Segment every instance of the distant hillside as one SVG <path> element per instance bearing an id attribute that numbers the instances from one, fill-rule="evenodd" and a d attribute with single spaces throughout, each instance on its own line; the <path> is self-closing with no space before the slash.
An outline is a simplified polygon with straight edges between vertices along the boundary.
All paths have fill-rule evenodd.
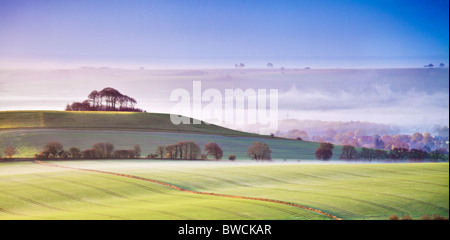
<path id="1" fill-rule="evenodd" d="M 209 125 L 202 122 L 202 124 L 186 124 L 174 125 L 170 120 L 170 114 L 150 113 L 124 112 L 85 112 L 81 111 L 77 112 L 53 111 L 0 111 L 0 131 L 4 130 L 23 129 L 84 129 L 107 130 L 147 131 L 159 131 L 176 132 L 195 133 L 212 134 L 232 136 L 256 137 L 261 135 L 237 131 L 211 124 Z"/>
<path id="2" fill-rule="evenodd" d="M 225 159 L 232 154 L 239 160 L 250 159 L 247 155 L 248 146 L 257 140 L 269 144 L 272 151 L 272 159 L 315 159 L 314 151 L 320 144 L 316 143 L 284 139 L 237 131 L 215 125 L 202 124 L 198 125 L 175 125 L 171 123 L 169 114 L 126 112 L 74 112 L 52 111 L 9 111 L 0 113 L 0 150 L 10 145 L 16 147 L 17 151 L 16 157 L 33 157 L 35 153 L 39 153 L 48 141 L 58 141 L 63 145 L 65 150 L 71 147 L 77 147 L 83 150 L 90 148 L 97 142 L 110 142 L 118 149 L 132 148 L 134 144 L 139 144 L 142 150 L 142 157 L 155 152 L 158 146 L 172 144 L 182 141 L 193 141 L 201 146 L 212 141 L 218 143 L 223 150 Z M 332 159 L 337 159 L 341 151 L 341 146 L 336 146 L 334 155 Z"/>

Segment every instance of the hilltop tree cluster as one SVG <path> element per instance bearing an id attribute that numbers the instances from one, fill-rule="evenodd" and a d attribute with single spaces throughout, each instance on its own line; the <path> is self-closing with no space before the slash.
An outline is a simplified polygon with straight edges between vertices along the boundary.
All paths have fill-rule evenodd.
<path id="1" fill-rule="evenodd" d="M 65 111 L 119 111 L 140 112 L 144 111 L 140 109 L 134 107 L 138 102 L 133 98 L 128 96 L 121 93 L 117 90 L 111 87 L 107 87 L 100 91 L 93 90 L 89 95 L 87 99 L 82 102 L 74 102 L 71 104 L 67 104 Z"/>

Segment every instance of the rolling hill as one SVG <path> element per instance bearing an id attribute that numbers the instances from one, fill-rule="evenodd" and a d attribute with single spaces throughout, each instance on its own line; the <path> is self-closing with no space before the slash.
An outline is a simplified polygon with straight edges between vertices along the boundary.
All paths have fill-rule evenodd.
<path id="1" fill-rule="evenodd" d="M 107 112 L 76 112 L 54 111 L 6 111 L 0 113 L 0 149 L 4 149 L 8 144 L 16 147 L 18 151 L 17 157 L 33 157 L 35 153 L 40 152 L 45 144 L 50 141 L 57 141 L 62 143 L 65 149 L 72 147 L 77 147 L 83 150 L 87 149 L 97 142 L 111 142 L 117 150 L 131 148 L 136 144 L 140 144 L 142 151 L 142 157 L 155 152 L 158 146 L 172 144 L 182 141 L 193 141 L 200 145 L 213 141 L 218 143 L 224 152 L 224 160 L 233 153 L 239 159 L 249 159 L 247 155 L 247 148 L 255 141 L 265 142 L 271 147 L 273 159 L 303 159 L 314 160 L 314 150 L 318 147 L 316 143 L 277 138 L 238 131 L 214 125 L 203 124 L 173 125 L 170 120 L 170 115 L 155 113 Z M 337 159 L 342 148 L 337 145 L 332 159 Z"/>
<path id="2" fill-rule="evenodd" d="M 157 131 L 180 132 L 228 135 L 235 136 L 258 136 L 260 135 L 237 131 L 211 124 L 184 124 L 176 125 L 171 122 L 169 114 L 153 113 L 123 112 L 68 111 L 4 111 L 0 113 L 0 131 L 15 129 L 78 129 L 101 130 L 117 130 L 140 131 Z"/>

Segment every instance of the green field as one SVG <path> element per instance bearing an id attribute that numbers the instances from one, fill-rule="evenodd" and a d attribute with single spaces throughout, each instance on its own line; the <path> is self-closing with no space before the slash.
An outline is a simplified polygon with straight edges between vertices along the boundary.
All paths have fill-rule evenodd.
<path id="1" fill-rule="evenodd" d="M 168 114 L 145 113 L 107 112 L 73 112 L 51 111 L 13 111 L 9 112 L 0 112 L 0 150 L 9 145 L 16 147 L 18 154 L 14 157 L 23 158 L 29 158 L 42 151 L 43 146 L 50 141 L 57 141 L 63 144 L 65 151 L 72 147 L 77 147 L 83 150 L 91 148 L 96 142 L 108 142 L 113 144 L 116 149 L 130 149 L 136 144 L 140 144 L 142 151 L 142 156 L 146 156 L 151 153 L 155 153 L 158 146 L 174 144 L 180 141 L 194 141 L 200 146 L 212 141 L 217 142 L 224 152 L 224 159 L 233 154 L 240 160 L 249 159 L 247 155 L 248 146 L 257 140 L 268 144 L 272 152 L 272 159 L 315 159 L 314 153 L 319 144 L 259 135 L 237 131 L 214 125 L 203 124 L 199 125 L 175 125 L 171 123 Z M 335 146 L 333 159 L 338 159 L 342 146 Z"/>
<path id="2" fill-rule="evenodd" d="M 12 129 L 73 129 L 80 130 L 84 129 L 99 130 L 158 131 L 170 132 L 193 133 L 214 134 L 236 136 L 244 136 L 249 137 L 258 135 L 249 133 L 237 131 L 211 124 L 182 124 L 176 125 L 171 122 L 169 114 L 155 113 L 121 112 L 104 112 L 88 111 L 84 112 L 80 111 L 76 112 L 58 111 L 0 111 L 0 131 Z"/>
<path id="3" fill-rule="evenodd" d="M 57 141 L 61 143 L 67 151 L 71 147 L 77 147 L 83 150 L 91 148 L 94 143 L 101 142 L 109 142 L 115 145 L 115 149 L 130 149 L 136 144 L 140 144 L 142 151 L 142 156 L 146 156 L 151 153 L 155 153 L 157 147 L 161 145 L 168 145 L 176 143 L 180 141 L 193 141 L 203 148 L 204 144 L 212 141 L 218 143 L 224 153 L 224 160 L 231 154 L 236 155 L 238 160 L 249 159 L 247 155 L 248 147 L 255 141 L 267 142 L 272 151 L 272 159 L 315 159 L 314 153 L 319 144 L 310 142 L 302 142 L 293 140 L 249 137 L 227 136 L 206 134 L 188 133 L 154 132 L 124 131 L 98 130 L 67 130 L 45 129 L 38 129 L 36 130 L 11 130 L 0 132 L 0 149 L 4 149 L 9 143 L 17 148 L 18 154 L 14 157 L 33 157 L 35 153 L 39 153 L 47 142 L 52 141 Z M 341 146 L 336 146 L 334 152 L 333 159 L 338 159 L 341 151 Z"/>
<path id="4" fill-rule="evenodd" d="M 16 147 L 18 153 L 13 157 L 28 158 L 39 152 L 48 141 L 60 141 L 66 150 L 75 146 L 83 150 L 91 148 L 96 142 L 110 142 L 118 149 L 131 149 L 136 143 L 142 147 L 142 157 L 154 152 L 158 146 L 172 144 L 182 141 L 193 141 L 201 146 L 213 140 L 223 149 L 225 159 L 232 154 L 237 156 L 237 161 L 207 161 L 101 160 L 53 161 L 55 165 L 71 167 L 70 169 L 44 165 L 29 161 L 10 161 L 0 162 L 0 219 L 321 219 L 328 219 L 332 216 L 343 219 L 387 219 L 394 214 L 399 216 L 410 215 L 414 218 L 437 214 L 448 218 L 449 198 L 449 164 L 443 163 L 345 164 L 336 160 L 326 164 L 315 160 L 314 153 L 319 144 L 315 143 L 284 139 L 241 132 L 213 125 L 172 125 L 167 114 L 143 113 L 32 111 L 0 112 L 0 149 L 10 146 Z M 271 148 L 273 162 L 248 162 L 247 147 L 256 141 L 266 142 Z M 332 161 L 338 159 L 342 146 L 334 146 Z M 115 174 L 125 174 L 143 178 L 137 179 Z M 97 170 L 102 172 L 85 171 L 86 169 Z M 316 163 L 304 163 L 311 160 Z"/>
<path id="5" fill-rule="evenodd" d="M 166 182 L 189 190 L 241 196 L 265 198 L 285 201 L 320 210 L 343 219 L 387 219 L 393 214 L 400 216 L 408 214 L 416 219 L 425 214 L 431 215 L 437 214 L 448 218 L 449 200 L 449 163 L 356 164 L 307 164 L 285 163 L 228 162 L 124 160 L 109 160 L 107 161 L 73 161 L 53 162 L 57 165 L 127 174 Z M 102 173 L 47 166 L 31 162 L 13 163 L 0 163 L 0 219 L 331 219 L 317 213 L 286 205 L 261 201 L 194 194 L 180 191 L 154 183 L 130 178 Z"/>

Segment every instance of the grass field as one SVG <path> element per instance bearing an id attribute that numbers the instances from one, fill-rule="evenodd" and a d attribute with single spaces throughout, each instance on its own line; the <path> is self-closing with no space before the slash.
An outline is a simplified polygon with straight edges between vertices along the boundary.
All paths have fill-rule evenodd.
<path id="1" fill-rule="evenodd" d="M 102 112 L 88 111 L 84 112 L 80 111 L 75 112 L 57 111 L 0 111 L 0 131 L 11 129 L 75 129 L 118 130 L 141 131 L 154 131 L 213 134 L 253 137 L 258 135 L 244 132 L 237 131 L 211 124 L 182 124 L 176 125 L 171 122 L 169 114 L 155 113 L 121 112 Z"/>
<path id="2" fill-rule="evenodd" d="M 260 141 L 265 142 L 271 147 L 273 159 L 315 159 L 314 153 L 319 144 L 315 143 L 281 139 L 229 136 L 189 133 L 153 132 L 125 131 L 97 130 L 50 130 L 39 129 L 35 130 L 11 130 L 0 132 L 0 149 L 4 149 L 9 144 L 14 145 L 17 149 L 19 154 L 14 157 L 33 157 L 35 153 L 39 153 L 47 142 L 52 141 L 57 141 L 61 143 L 67 151 L 71 147 L 78 147 L 83 150 L 91 148 L 94 143 L 101 142 L 108 142 L 113 143 L 116 149 L 130 149 L 136 144 L 140 144 L 142 151 L 142 156 L 146 156 L 151 153 L 155 153 L 157 147 L 161 145 L 168 145 L 176 143 L 180 141 L 193 141 L 203 148 L 204 144 L 212 141 L 218 143 L 224 153 L 224 159 L 226 159 L 232 154 L 236 155 L 238 160 L 249 159 L 247 152 L 249 146 L 255 141 Z M 337 159 L 341 151 L 341 146 L 335 146 L 333 159 Z"/>
<path id="3" fill-rule="evenodd" d="M 328 219 L 332 216 L 343 219 L 387 219 L 394 214 L 399 216 L 410 215 L 416 219 L 424 215 L 437 214 L 448 218 L 449 198 L 449 163 L 345 164 L 341 163 L 313 164 L 300 163 L 296 161 L 313 160 L 318 143 L 274 138 L 236 131 L 213 125 L 172 125 L 167 114 L 140 113 L 33 111 L 0 112 L 0 150 L 9 145 L 15 146 L 18 152 L 15 157 L 26 158 L 40 152 L 48 141 L 60 141 L 66 150 L 75 146 L 83 150 L 91 148 L 96 142 L 110 142 L 118 149 L 131 149 L 136 143 L 141 146 L 143 156 L 154 152 L 158 146 L 172 144 L 182 141 L 194 141 L 200 146 L 212 141 L 218 143 L 224 153 L 224 159 L 233 154 L 237 156 L 237 161 L 181 161 L 131 160 L 68 161 L 53 161 L 54 164 L 72 168 L 63 168 L 30 162 L 0 162 L 0 219 L 321 219 Z M 273 162 L 248 162 L 247 149 L 254 141 L 263 141 L 271 147 Z M 332 161 L 338 159 L 343 146 L 334 146 Z M 122 174 L 135 176 L 143 179 L 130 178 Z"/>
<path id="4" fill-rule="evenodd" d="M 18 154 L 14 157 L 29 158 L 42 151 L 43 146 L 50 141 L 59 141 L 67 151 L 70 147 L 77 147 L 83 150 L 91 148 L 96 142 L 110 142 L 118 149 L 130 149 L 136 144 L 140 144 L 142 151 L 142 156 L 146 156 L 151 153 L 155 153 L 158 146 L 174 144 L 180 141 L 194 141 L 200 146 L 212 141 L 217 142 L 224 152 L 224 160 L 231 154 L 235 154 L 238 160 L 249 159 L 247 155 L 248 147 L 255 141 L 267 142 L 272 151 L 272 159 L 315 159 L 314 153 L 319 144 L 315 143 L 276 138 L 237 131 L 213 125 L 202 124 L 198 125 L 173 125 L 170 121 L 168 114 L 146 113 L 104 112 L 73 112 L 51 111 L 13 111 L 9 112 L 0 112 L 0 150 L 9 145 L 16 147 Z M 332 159 L 338 159 L 342 146 L 336 146 L 334 155 Z"/>
<path id="5" fill-rule="evenodd" d="M 75 161 L 53 162 L 58 165 L 86 169 L 92 169 L 136 176 L 163 181 L 190 190 L 242 196 L 274 199 L 298 204 L 323 211 L 343 219 L 388 219 L 391 214 L 403 215 L 408 214 L 415 218 L 419 218 L 425 214 L 431 215 L 437 214 L 448 218 L 449 200 L 449 163 L 356 164 L 304 164 L 282 163 L 226 162 L 198 162 L 131 160 L 109 160 L 107 161 Z M 195 194 L 177 190 L 151 182 L 103 173 L 53 167 L 30 162 L 0 164 L 0 219 L 331 219 L 323 215 L 298 208 L 270 202 Z"/>

